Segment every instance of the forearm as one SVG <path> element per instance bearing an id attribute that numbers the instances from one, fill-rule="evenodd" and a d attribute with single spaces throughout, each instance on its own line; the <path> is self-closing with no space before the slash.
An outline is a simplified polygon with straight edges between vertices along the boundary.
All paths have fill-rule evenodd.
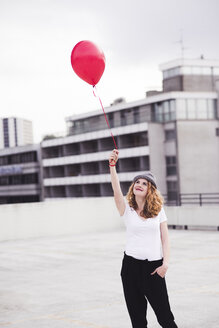
<path id="1" fill-rule="evenodd" d="M 116 169 L 116 166 L 110 166 L 111 181 L 113 192 L 114 190 L 114 194 L 122 191 L 121 190 L 121 189 L 119 180 Z"/>
<path id="2" fill-rule="evenodd" d="M 162 241 L 163 257 L 163 264 L 167 265 L 167 266 L 169 265 L 170 255 L 170 246 L 169 239 L 167 238 L 163 241 Z"/>

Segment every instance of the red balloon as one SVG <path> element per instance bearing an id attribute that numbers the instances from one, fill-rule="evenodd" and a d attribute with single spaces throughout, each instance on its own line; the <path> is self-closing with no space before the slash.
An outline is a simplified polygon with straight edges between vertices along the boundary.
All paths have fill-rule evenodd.
<path id="1" fill-rule="evenodd" d="M 86 82 L 94 86 L 98 83 L 104 71 L 105 67 L 105 57 L 103 51 L 90 41 L 81 41 L 75 45 L 72 51 L 71 56 L 71 61 L 72 67 L 75 73 L 82 79 Z"/>

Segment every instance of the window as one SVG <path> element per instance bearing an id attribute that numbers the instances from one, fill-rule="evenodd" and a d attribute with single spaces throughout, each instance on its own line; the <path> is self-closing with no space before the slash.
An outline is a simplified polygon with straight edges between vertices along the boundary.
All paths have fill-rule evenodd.
<path id="1" fill-rule="evenodd" d="M 195 119 L 196 117 L 196 106 L 195 99 L 187 99 L 187 109 L 188 119 Z"/>
<path id="2" fill-rule="evenodd" d="M 168 201 L 175 200 L 179 199 L 178 198 L 178 185 L 177 181 L 167 181 L 167 193 Z"/>
<path id="3" fill-rule="evenodd" d="M 8 157 L 4 156 L 5 157 L 0 157 L 0 165 L 7 165 L 8 163 Z"/>
<path id="4" fill-rule="evenodd" d="M 136 124 L 134 123 L 139 123 L 140 122 L 139 107 L 137 107 L 133 109 L 133 118 L 134 122 L 132 123 Z"/>
<path id="5" fill-rule="evenodd" d="M 184 75 L 211 75 L 212 73 L 212 69 L 211 67 L 195 66 L 182 66 L 181 69 L 181 73 Z"/>
<path id="6" fill-rule="evenodd" d="M 192 70 L 190 66 L 185 66 L 181 67 L 181 73 L 184 75 L 191 75 L 192 74 Z"/>
<path id="7" fill-rule="evenodd" d="M 27 153 L 22 153 L 21 156 L 21 162 L 23 163 L 32 162 L 36 162 L 37 160 L 36 152 L 29 152 Z"/>
<path id="8" fill-rule="evenodd" d="M 22 184 L 33 184 L 38 183 L 38 175 L 37 173 L 33 173 L 31 174 L 27 174 L 22 176 L 23 178 Z"/>
<path id="9" fill-rule="evenodd" d="M 205 99 L 197 99 L 196 103 L 197 105 L 197 118 L 206 119 L 207 119 L 207 100 Z"/>
<path id="10" fill-rule="evenodd" d="M 165 79 L 170 78 L 175 76 L 180 75 L 180 67 L 176 67 L 174 68 L 173 68 L 163 71 L 163 78 Z"/>
<path id="11" fill-rule="evenodd" d="M 177 107 L 176 114 L 177 112 L 177 119 L 185 119 L 187 118 L 186 105 L 186 100 L 184 99 L 177 99 L 176 103 Z"/>
<path id="12" fill-rule="evenodd" d="M 214 67 L 213 71 L 215 76 L 218 75 L 219 75 L 219 67 Z"/>
<path id="13" fill-rule="evenodd" d="M 164 101 L 166 102 L 163 102 L 163 114 L 164 122 L 168 122 L 170 119 L 169 103 L 168 101 Z"/>
<path id="14" fill-rule="evenodd" d="M 212 68 L 210 67 L 202 67 L 202 74 L 205 75 L 211 75 L 212 73 Z"/>
<path id="15" fill-rule="evenodd" d="M 123 126 L 127 124 L 126 120 L 126 116 L 124 112 L 121 112 L 121 126 Z"/>
<path id="16" fill-rule="evenodd" d="M 115 127 L 114 126 L 114 113 L 108 113 L 108 121 L 111 128 Z"/>
<path id="17" fill-rule="evenodd" d="M 217 118 L 217 113 L 216 100 L 212 99 L 178 99 L 176 100 L 177 108 L 177 119 L 212 119 Z"/>
<path id="18" fill-rule="evenodd" d="M 218 118 L 217 117 L 217 111 L 216 100 L 212 99 L 207 99 L 207 109 L 208 113 L 207 117 L 210 119 Z"/>
<path id="19" fill-rule="evenodd" d="M 20 158 L 20 154 L 14 154 L 16 155 L 11 155 L 10 158 L 10 163 L 12 164 L 21 163 Z"/>
<path id="20" fill-rule="evenodd" d="M 154 114 L 154 118 L 156 122 L 163 122 L 162 106 L 162 103 L 155 103 L 154 105 L 154 109 L 155 113 Z"/>
<path id="21" fill-rule="evenodd" d="M 166 156 L 166 175 L 169 176 L 176 175 L 176 156 Z"/>
<path id="22" fill-rule="evenodd" d="M 17 185 L 22 184 L 22 176 L 20 175 L 15 176 L 17 175 L 15 175 L 10 177 L 11 179 L 11 184 L 13 185 Z"/>
<path id="23" fill-rule="evenodd" d="M 195 75 L 202 75 L 202 67 L 192 67 L 192 74 Z"/>
<path id="24" fill-rule="evenodd" d="M 166 142 L 167 140 L 171 140 L 175 139 L 175 130 L 173 129 L 171 130 L 165 130 L 165 138 Z"/>
<path id="25" fill-rule="evenodd" d="M 9 185 L 9 177 L 5 176 L 7 177 L 0 177 L 0 185 Z"/>
<path id="26" fill-rule="evenodd" d="M 159 122 L 166 122 L 177 119 L 176 118 L 176 113 L 175 100 L 170 100 L 162 102 L 156 103 L 155 103 L 153 107 L 152 108 L 152 121 Z"/>
<path id="27" fill-rule="evenodd" d="M 216 128 L 216 136 L 219 136 L 219 128 Z"/>

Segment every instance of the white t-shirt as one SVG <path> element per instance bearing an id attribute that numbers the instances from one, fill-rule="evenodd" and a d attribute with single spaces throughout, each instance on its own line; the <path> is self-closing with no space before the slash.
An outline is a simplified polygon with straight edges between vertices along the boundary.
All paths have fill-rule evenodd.
<path id="1" fill-rule="evenodd" d="M 163 255 L 161 239 L 160 230 L 160 223 L 168 220 L 167 219 L 163 206 L 157 217 L 145 219 L 139 216 L 136 211 L 126 202 L 126 206 L 124 214 L 121 216 L 124 220 L 126 228 L 126 244 L 125 253 L 137 259 L 143 260 L 147 259 L 150 261 L 162 259 Z"/>

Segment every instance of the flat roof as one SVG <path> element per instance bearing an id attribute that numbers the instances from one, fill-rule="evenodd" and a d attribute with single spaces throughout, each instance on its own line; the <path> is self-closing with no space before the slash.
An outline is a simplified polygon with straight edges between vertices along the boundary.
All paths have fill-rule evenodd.
<path id="1" fill-rule="evenodd" d="M 0 149 L 0 157 L 2 156 L 14 154 L 26 152 L 31 151 L 36 151 L 40 149 L 40 143 L 36 144 L 29 144 L 21 146 L 9 147 Z"/>
<path id="2" fill-rule="evenodd" d="M 110 106 L 106 107 L 105 110 L 106 113 L 115 112 L 121 110 L 140 106 L 147 105 L 161 101 L 169 100 L 173 99 L 192 98 L 206 98 L 217 99 L 217 93 L 215 92 L 187 92 L 181 91 L 183 92 L 176 91 L 178 92 L 170 92 L 155 94 L 157 95 L 147 97 L 143 99 L 131 102 L 125 102 Z M 70 116 L 66 117 L 65 120 L 66 122 L 71 121 L 92 117 L 100 115 L 103 113 L 101 107 L 100 109 Z"/>
<path id="3" fill-rule="evenodd" d="M 214 60 L 200 59 L 202 58 L 196 59 L 189 59 L 179 58 L 181 59 L 176 59 L 159 65 L 159 69 L 162 71 L 167 70 L 173 68 L 184 66 L 189 66 L 214 67 L 219 67 L 219 60 Z"/>

